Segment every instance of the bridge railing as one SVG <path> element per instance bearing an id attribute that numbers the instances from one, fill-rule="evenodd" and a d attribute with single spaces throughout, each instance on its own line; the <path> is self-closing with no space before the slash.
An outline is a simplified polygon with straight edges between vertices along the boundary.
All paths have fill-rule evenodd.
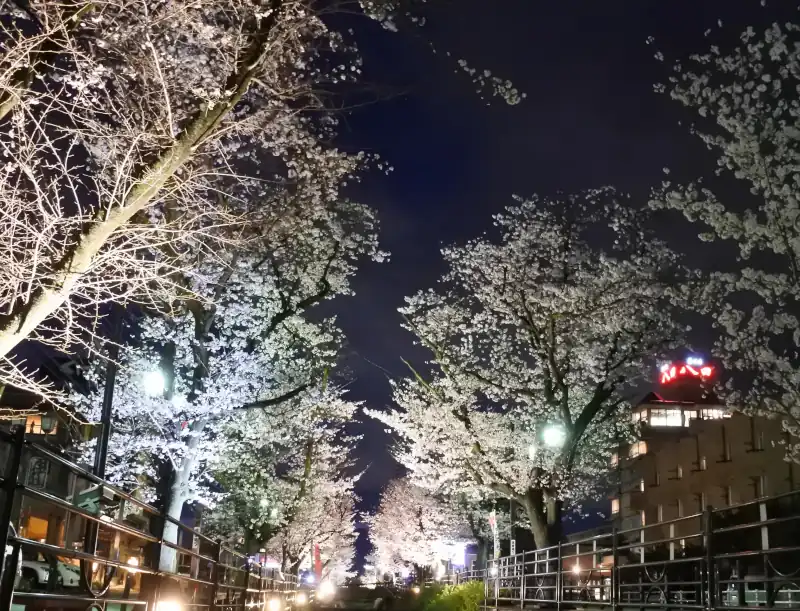
<path id="1" fill-rule="evenodd" d="M 484 577 L 487 606 L 553 606 L 559 609 L 574 609 L 587 607 L 689 609 L 750 609 L 754 607 L 781 609 L 800 609 L 800 491 L 718 509 L 707 508 L 704 512 L 625 530 L 613 528 L 609 532 L 583 538 L 579 535 L 553 546 L 492 560 Z"/>
<path id="2" fill-rule="evenodd" d="M 291 605 L 297 588 L 296 578 L 262 566 L 236 550 L 171 517 L 146 502 L 97 477 L 55 450 L 27 439 L 19 427 L 12 433 L 0 432 L 0 549 L 5 549 L 0 574 L 0 609 L 9 609 L 13 602 L 31 610 L 57 607 L 61 609 L 118 609 L 122 611 L 174 609 L 177 601 L 184 608 L 220 610 L 225 609 L 265 608 L 269 600 L 272 611 Z M 170 566 L 169 570 L 160 570 L 158 566 Z"/>

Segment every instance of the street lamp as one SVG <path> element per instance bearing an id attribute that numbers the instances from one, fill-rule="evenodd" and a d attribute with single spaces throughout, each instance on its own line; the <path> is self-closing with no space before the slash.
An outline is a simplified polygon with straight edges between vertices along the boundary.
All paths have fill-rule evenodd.
<path id="1" fill-rule="evenodd" d="M 155 397 L 163 394 L 166 388 L 166 381 L 163 372 L 159 369 L 149 371 L 144 374 L 142 380 L 144 391 L 148 396 Z"/>
<path id="2" fill-rule="evenodd" d="M 542 440 L 545 445 L 550 448 L 555 449 L 561 448 L 565 443 L 567 435 L 565 430 L 560 425 L 550 424 L 544 427 L 542 435 Z"/>

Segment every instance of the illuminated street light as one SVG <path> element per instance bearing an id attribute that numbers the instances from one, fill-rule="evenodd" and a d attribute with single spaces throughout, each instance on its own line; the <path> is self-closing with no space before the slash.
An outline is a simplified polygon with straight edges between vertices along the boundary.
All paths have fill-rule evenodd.
<path id="1" fill-rule="evenodd" d="M 155 607 L 155 611 L 184 611 L 184 606 L 180 601 L 174 600 L 161 600 L 156 603 Z"/>
<path id="2" fill-rule="evenodd" d="M 307 604 L 308 600 L 307 594 L 303 592 L 299 592 L 295 597 L 295 604 L 302 606 Z"/>
<path id="3" fill-rule="evenodd" d="M 278 598 L 272 598 L 267 602 L 267 607 L 268 611 L 280 611 L 282 607 L 281 600 Z"/>
<path id="4" fill-rule="evenodd" d="M 556 449 L 562 447 L 566 440 L 567 435 L 565 430 L 559 425 L 548 425 L 543 429 L 542 439 L 544 444 L 549 447 Z"/>
<path id="5" fill-rule="evenodd" d="M 498 574 L 498 570 L 497 566 L 494 566 L 490 567 L 489 573 L 491 577 L 496 577 Z"/>
<path id="6" fill-rule="evenodd" d="M 581 568 L 579 564 L 577 562 L 572 568 L 572 570 L 573 574 L 578 575 L 581 573 Z"/>
<path id="7" fill-rule="evenodd" d="M 142 382 L 145 393 L 149 396 L 155 397 L 163 394 L 166 388 L 166 381 L 163 372 L 159 369 L 147 372 L 143 375 Z"/>

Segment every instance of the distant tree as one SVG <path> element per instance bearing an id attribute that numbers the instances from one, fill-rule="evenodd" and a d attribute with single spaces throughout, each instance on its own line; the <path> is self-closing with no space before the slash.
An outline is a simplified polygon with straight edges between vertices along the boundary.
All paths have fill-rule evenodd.
<path id="1" fill-rule="evenodd" d="M 626 392 L 641 379 L 651 363 L 680 342 L 684 329 L 673 317 L 683 293 L 675 287 L 681 273 L 676 256 L 649 232 L 647 215 L 610 189 L 599 189 L 567 197 L 522 199 L 496 218 L 500 241 L 485 237 L 442 251 L 449 268 L 437 287 L 410 297 L 402 311 L 406 326 L 433 355 L 429 376 L 419 372 L 395 385 L 396 410 L 369 412 L 401 435 L 397 456 L 417 483 L 453 495 L 474 489 L 513 500 L 523 506 L 538 547 L 558 540 L 563 503 L 590 497 L 606 479 L 612 450 L 632 431 Z"/>
<path id="2" fill-rule="evenodd" d="M 465 544 L 471 542 L 472 534 L 465 516 L 454 505 L 434 496 L 431 492 L 415 485 L 406 478 L 391 481 L 383 492 L 377 512 L 368 518 L 370 540 L 373 547 L 373 559 L 379 574 L 388 573 L 394 574 L 406 569 L 415 568 L 419 577 L 422 571 L 428 569 L 437 562 L 447 560 L 447 550 L 454 544 Z"/>
<path id="3" fill-rule="evenodd" d="M 312 549 L 319 545 L 323 576 L 340 583 L 350 574 L 355 552 L 355 496 L 353 487 L 357 479 L 347 474 L 352 468 L 347 440 L 341 429 L 350 418 L 356 406 L 341 400 L 337 390 L 328 388 L 311 409 L 298 409 L 292 404 L 285 405 L 281 417 L 271 413 L 252 413 L 233 422 L 219 439 L 221 449 L 218 457 L 212 461 L 211 472 L 223 490 L 206 520 L 213 532 L 232 542 L 241 543 L 248 549 L 266 548 L 269 553 L 280 560 L 284 570 L 294 573 L 302 566 L 310 566 Z"/>
<path id="4" fill-rule="evenodd" d="M 681 186 L 668 181 L 653 196 L 653 206 L 678 210 L 691 222 L 705 224 L 708 229 L 699 236 L 704 241 L 726 244 L 739 254 L 732 270 L 714 271 L 707 280 L 710 298 L 698 302 L 714 306 L 708 312 L 719 334 L 714 353 L 723 363 L 728 377 L 722 393 L 731 406 L 749 413 L 780 419 L 792 437 L 787 454 L 795 461 L 800 460 L 800 205 L 797 194 L 800 183 L 800 106 L 797 95 L 800 84 L 800 25 L 776 23 L 759 33 L 751 27 L 741 34 L 741 44 L 726 53 L 715 46 L 710 51 L 677 65 L 668 83 L 657 88 L 698 114 L 690 130 L 718 155 L 718 174 L 737 177 L 749 192 L 731 200 L 723 199 L 702 180 Z"/>

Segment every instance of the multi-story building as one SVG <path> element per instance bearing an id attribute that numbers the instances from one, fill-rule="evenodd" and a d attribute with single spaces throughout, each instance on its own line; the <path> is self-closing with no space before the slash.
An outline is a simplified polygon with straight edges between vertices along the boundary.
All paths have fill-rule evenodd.
<path id="1" fill-rule="evenodd" d="M 619 528 L 627 529 L 699 514 L 708 506 L 720 508 L 790 491 L 798 487 L 796 467 L 785 461 L 784 435 L 779 421 L 728 411 L 708 389 L 714 376 L 714 368 L 695 358 L 682 363 L 666 365 L 661 370 L 657 387 L 636 406 L 633 412 L 634 423 L 640 426 L 640 441 L 622 446 L 612 459 L 619 471 L 619 487 L 611 500 L 611 511 Z M 679 531 L 663 535 L 681 536 L 681 530 L 697 532 L 698 524 L 687 520 L 672 526 Z"/>

